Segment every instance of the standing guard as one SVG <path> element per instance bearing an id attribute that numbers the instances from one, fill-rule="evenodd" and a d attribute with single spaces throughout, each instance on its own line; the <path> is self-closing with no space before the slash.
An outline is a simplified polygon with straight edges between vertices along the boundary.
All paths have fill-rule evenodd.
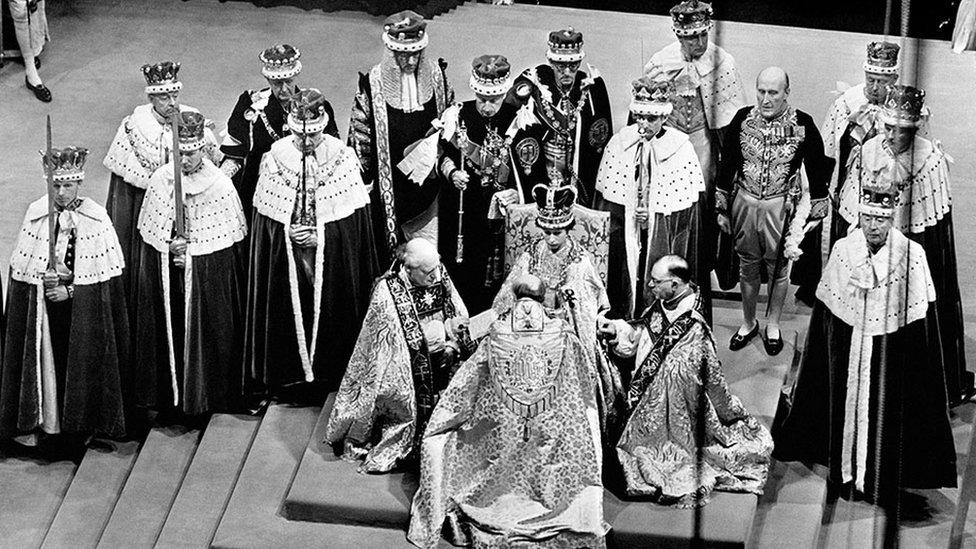
<path id="1" fill-rule="evenodd" d="M 246 259 L 246 221 L 235 189 L 229 178 L 205 155 L 205 118 L 197 112 L 182 112 L 172 129 L 179 142 L 173 144 L 173 161 L 156 170 L 149 182 L 137 226 L 143 239 L 137 292 L 136 345 L 133 350 L 137 371 L 139 402 L 148 408 L 194 415 L 233 409 L 240 393 L 240 370 Z"/>
<path id="2" fill-rule="evenodd" d="M 427 56 L 428 35 L 424 18 L 410 10 L 391 15 L 384 23 L 383 40 L 387 48 L 384 59 L 366 74 L 360 73 L 350 124 L 348 143 L 356 151 L 363 169 L 363 179 L 370 188 L 371 211 L 376 249 L 382 270 L 388 268 L 398 245 L 414 237 L 422 237 L 436 244 L 438 232 L 437 223 L 437 202 L 439 187 L 436 180 L 429 177 L 418 184 L 397 168 L 410 146 L 428 135 L 433 120 L 437 119 L 454 100 L 454 93 L 446 77 L 446 61 L 435 62 Z"/>
<path id="3" fill-rule="evenodd" d="M 610 104 L 605 83 L 597 70 L 591 65 L 587 65 L 588 72 L 579 69 L 585 56 L 583 49 L 583 35 L 571 27 L 563 30 L 551 31 L 548 40 L 547 63 L 525 70 L 516 80 L 509 100 L 520 101 L 525 98 L 547 130 L 542 145 L 548 172 L 558 174 L 560 179 L 569 171 L 577 181 L 578 204 L 591 208 L 594 200 L 594 186 L 604 149 L 613 132 Z"/>
<path id="4" fill-rule="evenodd" d="M 251 222 L 253 196 L 257 182 L 261 158 L 271 147 L 273 143 L 290 134 L 287 122 L 287 115 L 291 99 L 298 89 L 295 80 L 302 71 L 301 52 L 291 45 L 275 45 L 263 51 L 258 57 L 263 65 L 261 72 L 269 86 L 260 90 L 246 90 L 240 96 L 227 124 L 227 130 L 220 148 L 225 157 L 220 167 L 234 181 L 247 221 Z M 327 101 L 325 107 L 329 120 L 325 133 L 339 138 L 332 107 Z"/>

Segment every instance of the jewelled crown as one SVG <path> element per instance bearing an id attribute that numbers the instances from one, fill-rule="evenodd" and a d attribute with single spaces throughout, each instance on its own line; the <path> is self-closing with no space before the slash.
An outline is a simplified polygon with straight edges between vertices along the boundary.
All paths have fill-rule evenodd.
<path id="1" fill-rule="evenodd" d="M 573 208 L 576 198 L 576 190 L 570 185 L 553 185 L 537 184 L 533 189 L 532 193 L 538 210 L 536 221 L 538 227 L 551 230 L 566 229 L 573 224 Z"/>
<path id="2" fill-rule="evenodd" d="M 925 95 L 924 90 L 904 85 L 893 85 L 888 87 L 887 95 L 882 106 L 881 118 L 883 123 L 897 126 L 910 127 L 917 127 L 922 123 L 925 113 L 924 99 Z"/>
<path id="3" fill-rule="evenodd" d="M 150 94 L 155 94 L 170 93 L 180 91 L 182 87 L 182 83 L 178 79 L 178 73 L 181 65 L 177 62 L 166 61 L 158 63 L 142 65 L 142 70 L 147 84 L 145 88 L 145 93 Z"/>
<path id="4" fill-rule="evenodd" d="M 271 80 L 283 80 L 292 78 L 298 75 L 302 69 L 302 65 L 299 60 L 301 56 L 301 52 L 292 46 L 285 44 L 280 44 L 271 47 L 263 51 L 259 56 L 259 58 L 263 64 L 262 73 L 265 77 Z"/>
<path id="5" fill-rule="evenodd" d="M 551 61 L 568 63 L 581 61 L 585 56 L 583 49 L 583 34 L 571 27 L 569 28 L 550 32 L 548 39 L 548 47 L 547 58 Z"/>
<path id="6" fill-rule="evenodd" d="M 500 55 L 483 55 L 474 59 L 472 66 L 472 73 L 469 83 L 472 90 L 477 94 L 485 96 L 496 96 L 506 94 L 511 84 L 509 78 L 511 66 L 507 59 Z"/>
<path id="7" fill-rule="evenodd" d="M 84 179 L 84 167 L 89 151 L 85 148 L 71 146 L 61 149 L 52 148 L 50 153 L 40 150 L 45 176 L 50 173 L 55 181 L 65 181 L 80 180 Z"/>
<path id="8" fill-rule="evenodd" d="M 632 82 L 632 100 L 630 106 L 630 112 L 637 115 L 668 116 L 672 110 L 671 98 L 674 92 L 674 86 L 670 80 L 658 81 L 645 76 Z"/>
<path id="9" fill-rule="evenodd" d="M 859 211 L 864 214 L 885 217 L 889 217 L 893 215 L 897 197 L 897 189 L 895 185 L 883 177 L 872 181 L 866 181 L 862 182 Z"/>
<path id="10" fill-rule="evenodd" d="M 203 148 L 204 144 L 204 131 L 206 124 L 206 120 L 204 116 L 197 112 L 188 111 L 180 112 L 179 131 L 179 147 L 181 152 L 191 152 Z"/>
<path id="11" fill-rule="evenodd" d="M 395 52 L 416 52 L 425 48 L 428 44 L 428 36 L 426 30 L 427 23 L 423 16 L 407 9 L 391 16 L 384 21 L 384 31 L 383 38 L 387 48 Z"/>
<path id="12" fill-rule="evenodd" d="M 691 36 L 708 32 L 712 26 L 712 20 L 713 10 L 711 4 L 694 0 L 686 0 L 671 8 L 670 12 L 672 19 L 673 30 L 677 36 Z"/>
<path id="13" fill-rule="evenodd" d="M 893 74 L 897 74 L 899 70 L 899 55 L 900 47 L 896 44 L 888 42 L 870 42 L 867 47 L 866 59 L 863 66 L 865 71 L 871 73 L 884 75 Z"/>
<path id="14" fill-rule="evenodd" d="M 290 102 L 290 111 L 288 117 L 289 128 L 295 133 L 315 134 L 323 131 L 329 122 L 329 118 L 325 108 L 326 99 L 318 89 L 312 88 L 300 89 Z"/>

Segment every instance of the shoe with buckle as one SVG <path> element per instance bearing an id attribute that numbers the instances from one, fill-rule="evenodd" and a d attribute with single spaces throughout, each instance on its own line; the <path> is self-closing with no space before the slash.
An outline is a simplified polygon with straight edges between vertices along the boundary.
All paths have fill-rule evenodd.
<path id="1" fill-rule="evenodd" d="M 35 96 L 39 100 L 46 103 L 52 101 L 52 96 L 51 92 L 47 87 L 42 84 L 35 86 L 30 84 L 30 83 L 25 76 L 25 85 Z"/>
<path id="2" fill-rule="evenodd" d="M 772 338 L 768 336 L 768 326 L 763 335 L 763 343 L 766 353 L 770 356 L 776 356 L 782 351 L 783 347 L 782 333 L 780 330 L 780 336 L 776 338 Z"/>
<path id="3" fill-rule="evenodd" d="M 729 345 L 730 350 L 737 351 L 745 347 L 752 339 L 758 335 L 759 331 L 759 324 L 757 321 L 753 327 L 746 335 L 741 335 L 738 331 L 731 337 Z"/>

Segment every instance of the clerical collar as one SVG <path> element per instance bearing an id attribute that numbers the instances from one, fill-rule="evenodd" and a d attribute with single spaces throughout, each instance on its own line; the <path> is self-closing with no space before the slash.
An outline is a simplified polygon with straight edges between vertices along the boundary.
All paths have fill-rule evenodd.
<path id="1" fill-rule="evenodd" d="M 670 308 L 662 301 L 662 310 L 669 323 L 674 322 L 676 319 L 694 308 L 697 297 L 694 291 L 693 292 L 689 286 L 688 293 L 680 297 L 672 299 Z"/>

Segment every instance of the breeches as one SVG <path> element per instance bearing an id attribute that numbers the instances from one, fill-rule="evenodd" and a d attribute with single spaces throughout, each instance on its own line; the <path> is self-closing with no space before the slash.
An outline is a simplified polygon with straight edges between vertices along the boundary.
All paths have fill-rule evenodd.
<path id="1" fill-rule="evenodd" d="M 741 190 L 736 194 L 731 210 L 735 248 L 740 261 L 740 280 L 744 283 L 759 284 L 761 266 L 765 262 L 766 273 L 778 283 L 785 279 L 787 275 L 786 260 L 781 263 L 779 273 L 773 276 L 777 254 L 786 218 L 785 197 L 766 199 L 758 199 Z"/>

